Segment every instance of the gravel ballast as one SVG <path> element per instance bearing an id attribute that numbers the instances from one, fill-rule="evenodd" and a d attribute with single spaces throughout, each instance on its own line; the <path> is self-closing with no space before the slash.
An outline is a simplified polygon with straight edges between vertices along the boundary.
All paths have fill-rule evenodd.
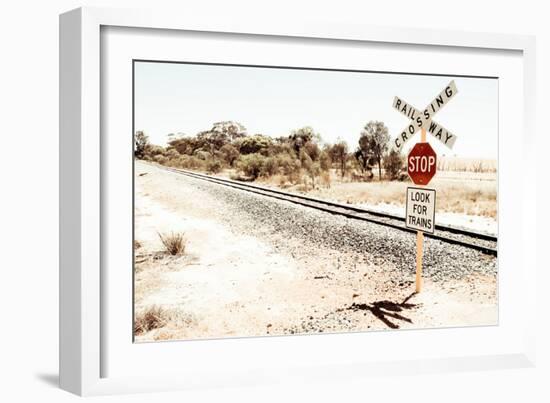
<path id="1" fill-rule="evenodd" d="M 372 223 L 351 219 L 249 192 L 182 175 L 178 175 L 190 186 L 218 201 L 220 206 L 211 213 L 229 225 L 234 230 L 256 236 L 275 244 L 278 249 L 293 253 L 304 253 L 306 249 L 326 248 L 343 252 L 352 252 L 362 255 L 366 261 L 380 265 L 397 272 L 415 272 L 416 235 Z M 436 282 L 447 278 L 458 279 L 471 273 L 497 274 L 497 259 L 474 250 L 458 245 L 449 244 L 442 241 L 424 238 L 424 262 L 423 273 Z M 301 245 L 296 245 L 296 239 Z"/>

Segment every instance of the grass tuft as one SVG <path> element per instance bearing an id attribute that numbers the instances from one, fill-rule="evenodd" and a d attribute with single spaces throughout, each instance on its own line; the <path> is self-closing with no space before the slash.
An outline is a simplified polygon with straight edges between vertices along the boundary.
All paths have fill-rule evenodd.
<path id="1" fill-rule="evenodd" d="M 167 324 L 168 319 L 165 311 L 160 307 L 152 306 L 136 314 L 134 324 L 134 334 L 138 335 L 139 334 L 145 333 L 151 330 L 156 329 L 163 327 Z"/>
<path id="2" fill-rule="evenodd" d="M 158 233 L 159 237 L 165 248 L 167 252 L 171 255 L 175 256 L 184 254 L 186 245 L 186 240 L 183 233 L 176 233 L 172 232 L 169 234 L 164 234 Z"/>

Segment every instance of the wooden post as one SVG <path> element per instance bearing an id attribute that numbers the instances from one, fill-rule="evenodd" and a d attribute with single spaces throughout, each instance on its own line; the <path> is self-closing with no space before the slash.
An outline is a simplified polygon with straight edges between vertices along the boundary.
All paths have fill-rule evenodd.
<path id="1" fill-rule="evenodd" d="M 415 289 L 416 293 L 420 293 L 422 289 L 422 274 L 423 252 L 423 244 L 424 239 L 423 232 L 417 230 L 417 239 L 416 274 Z M 421 142 L 424 143 L 426 142 L 426 131 L 423 127 L 421 130 Z"/>
<path id="2" fill-rule="evenodd" d="M 416 254 L 417 252 L 416 261 L 416 293 L 420 293 L 422 289 L 422 273 L 423 251 L 423 232 L 417 230 L 417 249 Z"/>

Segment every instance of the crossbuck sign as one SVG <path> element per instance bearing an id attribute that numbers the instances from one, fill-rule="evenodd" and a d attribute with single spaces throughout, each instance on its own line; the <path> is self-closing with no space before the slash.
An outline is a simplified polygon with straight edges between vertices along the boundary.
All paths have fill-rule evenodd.
<path id="1" fill-rule="evenodd" d="M 453 79 L 442 91 L 422 112 L 407 103 L 402 99 L 396 96 L 393 104 L 394 108 L 406 116 L 410 119 L 409 125 L 395 138 L 394 143 L 397 150 L 400 151 L 405 143 L 420 129 L 424 129 L 448 147 L 452 149 L 456 140 L 456 136 L 432 119 L 434 115 L 454 97 L 458 92 Z"/>

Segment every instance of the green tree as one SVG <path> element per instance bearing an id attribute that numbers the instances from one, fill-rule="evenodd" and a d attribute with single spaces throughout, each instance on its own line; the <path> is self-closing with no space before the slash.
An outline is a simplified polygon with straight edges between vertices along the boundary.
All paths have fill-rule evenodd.
<path id="1" fill-rule="evenodd" d="M 372 160 L 378 165 L 379 179 L 381 181 L 381 165 L 383 156 L 387 150 L 389 141 L 390 140 L 387 127 L 380 121 L 369 121 L 365 126 L 360 136 L 368 138 L 368 148 L 372 156 Z"/>
<path id="2" fill-rule="evenodd" d="M 244 125 L 238 122 L 232 121 L 223 121 L 214 123 L 211 132 L 221 133 L 226 136 L 230 142 L 232 142 L 247 135 L 247 131 Z"/>
<path id="3" fill-rule="evenodd" d="M 342 179 L 344 178 L 346 171 L 347 167 L 348 153 L 348 147 L 346 141 L 341 140 L 336 143 L 330 148 L 330 154 L 332 161 L 338 164 L 341 174 Z"/>
<path id="4" fill-rule="evenodd" d="M 144 159 L 147 153 L 147 151 L 150 145 L 149 144 L 149 140 L 147 135 L 142 131 L 136 131 L 135 135 L 134 136 L 134 143 L 135 145 L 134 150 L 134 154 L 136 158 L 140 159 Z"/>
<path id="5" fill-rule="evenodd" d="M 240 123 L 232 121 L 215 122 L 211 129 L 198 133 L 196 139 L 199 143 L 199 147 L 205 151 L 209 152 L 213 155 L 225 145 L 235 141 L 246 136 L 246 128 Z"/>
<path id="6" fill-rule="evenodd" d="M 169 140 L 168 144 L 175 149 L 182 155 L 192 155 L 204 145 L 197 137 L 193 136 L 194 137 L 188 136 L 183 136 Z"/>
<path id="7" fill-rule="evenodd" d="M 268 137 L 260 134 L 256 134 L 256 135 L 243 138 L 240 142 L 239 150 L 242 155 L 258 153 L 267 154 L 267 151 L 272 144 L 272 140 Z"/>
<path id="8" fill-rule="evenodd" d="M 315 179 L 319 176 L 321 172 L 320 163 L 317 161 L 313 161 L 312 159 L 306 151 L 303 148 L 300 153 L 300 157 L 301 167 L 306 171 L 307 175 L 311 178 L 312 184 L 312 188 L 315 189 Z"/>
<path id="9" fill-rule="evenodd" d="M 371 147 L 372 142 L 370 136 L 366 132 L 362 132 L 359 139 L 357 148 L 354 155 L 363 173 L 371 170 L 371 163 L 373 159 L 373 153 Z"/>
<path id="10" fill-rule="evenodd" d="M 315 132 L 313 128 L 309 126 L 306 126 L 299 129 L 293 130 L 288 139 L 292 147 L 296 153 L 296 155 L 299 155 L 300 151 L 303 147 L 306 147 L 308 153 L 313 160 L 316 160 L 318 156 L 320 151 L 318 146 L 321 142 L 321 136 Z"/>
<path id="11" fill-rule="evenodd" d="M 403 167 L 404 163 L 403 159 L 398 151 L 392 149 L 385 157 L 383 162 L 384 168 L 386 174 L 390 180 L 394 180 L 399 178 L 399 175 Z"/>

